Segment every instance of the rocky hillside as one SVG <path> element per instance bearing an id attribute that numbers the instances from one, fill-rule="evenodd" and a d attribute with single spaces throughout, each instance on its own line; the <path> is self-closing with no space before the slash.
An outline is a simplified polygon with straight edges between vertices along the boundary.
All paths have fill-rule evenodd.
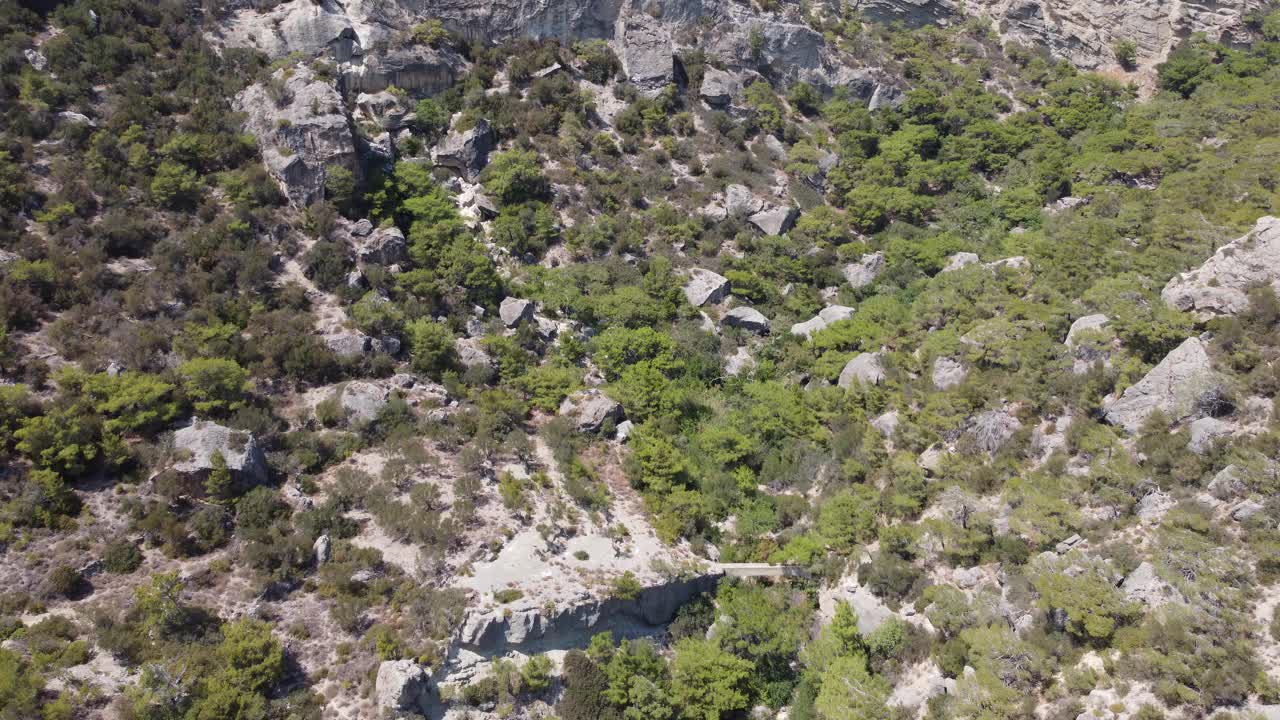
<path id="1" fill-rule="evenodd" d="M 1280 10 L 1260 0 L 1218 2 L 588 0 L 178 3 L 172 0 L 82 0 L 0 7 L 0 719 L 558 718 L 562 720 L 783 720 L 1280 718 L 1280 143 Z"/>

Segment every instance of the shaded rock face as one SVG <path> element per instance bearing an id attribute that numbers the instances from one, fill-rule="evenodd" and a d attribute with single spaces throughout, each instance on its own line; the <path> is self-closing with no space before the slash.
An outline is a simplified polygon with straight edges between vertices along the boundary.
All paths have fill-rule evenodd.
<path id="1" fill-rule="evenodd" d="M 325 178 L 330 167 L 343 167 L 358 175 L 360 170 L 356 148 L 341 96 L 332 85 L 320 79 L 306 66 L 299 66 L 288 72 L 283 69 L 274 73 L 268 83 L 252 85 L 240 93 L 232 104 L 234 109 L 247 115 L 243 129 L 258 140 L 265 166 L 294 206 L 305 206 L 323 199 Z"/>
<path id="2" fill-rule="evenodd" d="M 707 304 L 716 304 L 722 301 L 728 293 L 730 285 L 728 279 L 712 271 L 699 268 L 695 268 L 690 273 L 690 278 L 682 290 L 690 303 L 697 308 Z"/>
<path id="3" fill-rule="evenodd" d="M 446 89 L 455 83 L 466 61 L 451 51 L 416 45 L 409 47 L 391 48 L 374 53 L 359 55 L 340 66 L 343 88 L 352 93 L 377 93 L 394 86 L 416 96 L 434 95 Z"/>
<path id="4" fill-rule="evenodd" d="M 1223 246 L 1198 269 L 1181 274 L 1170 280 L 1162 292 L 1162 299 L 1169 305 L 1179 310 L 1195 312 L 1204 317 L 1219 315 L 1236 315 L 1250 307 L 1246 292 L 1254 286 L 1269 285 L 1280 293 L 1280 218 L 1268 216 L 1260 219 L 1249 233 Z"/>
<path id="5" fill-rule="evenodd" d="M 435 152 L 435 164 L 454 170 L 470 182 L 476 182 L 480 173 L 488 163 L 489 156 L 496 144 L 496 136 L 487 120 L 479 119 L 475 126 L 464 132 L 449 132 Z"/>
<path id="6" fill-rule="evenodd" d="M 423 711 L 429 699 L 430 689 L 430 676 L 424 668 L 412 660 L 402 659 L 391 661 L 383 661 L 379 667 L 375 683 L 376 703 L 381 708 L 393 711 Z"/>
<path id="7" fill-rule="evenodd" d="M 1220 379 L 1212 369 L 1209 357 L 1202 342 L 1194 337 L 1186 340 L 1168 355 L 1140 381 L 1126 389 L 1121 397 L 1104 401 L 1105 418 L 1109 423 L 1121 426 L 1131 433 L 1137 432 L 1148 416 L 1157 409 L 1161 410 L 1174 422 L 1185 420 L 1198 412 L 1203 398 L 1217 389 Z"/>
<path id="8" fill-rule="evenodd" d="M 1204 3 L 1184 3 L 1165 0 L 1133 0 L 1129 2 L 1113 2 L 1106 0 L 909 0 L 852 0 L 850 5 L 868 19 L 880 22 L 900 21 L 907 25 L 952 24 L 973 15 L 989 18 L 1003 40 L 1045 49 L 1081 68 L 1094 69 L 1118 66 L 1113 49 L 1119 40 L 1132 40 L 1137 47 L 1137 61 L 1140 66 L 1149 67 L 1162 60 L 1180 40 L 1201 31 L 1211 39 L 1237 43 L 1247 40 L 1251 33 L 1247 26 L 1247 17 L 1264 4 L 1261 0 L 1226 0 Z"/>
<path id="9" fill-rule="evenodd" d="M 529 655 L 552 650 L 585 647 L 592 636 L 600 632 L 613 631 L 615 638 L 632 638 L 652 635 L 673 618 L 680 607 L 699 595 L 714 590 L 720 576 L 716 573 L 643 589 L 634 599 L 609 598 L 603 599 L 583 598 L 582 602 L 552 609 L 532 607 L 490 610 L 474 609 L 468 613 L 457 634 L 458 648 L 486 656 L 497 656 L 516 651 Z"/>
<path id="10" fill-rule="evenodd" d="M 175 459 L 172 469 L 176 472 L 200 479 L 207 477 L 214 467 L 214 455 L 220 453 L 233 480 L 243 486 L 252 486 L 264 483 L 268 480 L 268 469 L 265 455 L 251 433 L 234 430 L 216 423 L 195 419 L 190 425 L 175 432 L 173 440 Z"/>
<path id="11" fill-rule="evenodd" d="M 622 22 L 620 58 L 628 78 L 642 95 L 653 98 L 665 87 L 675 81 L 675 60 L 670 30 L 649 16 L 641 13 Z"/>

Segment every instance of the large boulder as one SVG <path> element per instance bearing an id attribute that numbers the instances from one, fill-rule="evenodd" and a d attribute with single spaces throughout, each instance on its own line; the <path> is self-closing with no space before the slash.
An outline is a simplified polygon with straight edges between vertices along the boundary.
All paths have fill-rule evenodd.
<path id="1" fill-rule="evenodd" d="M 796 208 L 788 206 L 774 206 L 763 210 L 752 215 L 748 218 L 748 222 L 766 235 L 780 235 L 789 231 L 794 225 L 799 213 Z"/>
<path id="2" fill-rule="evenodd" d="M 576 429 L 581 432 L 590 433 L 598 432 L 608 421 L 612 421 L 615 425 L 623 419 L 623 408 L 618 402 L 613 400 L 597 389 L 590 389 L 575 393 L 565 398 L 559 409 L 560 415 L 574 418 Z"/>
<path id="3" fill-rule="evenodd" d="M 729 327 L 733 327 L 757 334 L 768 334 L 770 327 L 769 320 L 756 309 L 745 306 L 738 306 L 725 313 L 721 320 L 721 324 Z"/>
<path id="4" fill-rule="evenodd" d="M 876 279 L 883 270 L 885 265 L 885 257 L 882 251 L 869 254 L 864 254 L 858 262 L 845 265 L 843 269 L 843 274 L 846 280 L 853 289 L 860 289 L 869 285 Z"/>
<path id="5" fill-rule="evenodd" d="M 531 321 L 534 316 L 535 307 L 532 301 L 508 296 L 503 299 L 500 305 L 499 312 L 500 319 L 507 328 L 514 328 L 523 323 Z"/>
<path id="6" fill-rule="evenodd" d="M 360 263 L 387 266 L 403 263 L 408 260 L 408 252 L 406 240 L 402 232 L 396 226 L 387 226 L 373 231 L 364 237 L 356 237 L 355 250 Z"/>
<path id="7" fill-rule="evenodd" d="M 1202 399 L 1220 389 L 1221 379 L 1213 369 L 1203 343 L 1195 336 L 1185 341 L 1171 352 L 1139 381 L 1125 390 L 1121 396 L 1104 401 L 1105 418 L 1109 423 L 1123 427 L 1130 433 L 1137 432 L 1150 414 L 1156 410 L 1162 410 L 1172 422 L 1178 422 L 1189 418 L 1198 413 Z"/>
<path id="8" fill-rule="evenodd" d="M 452 131 L 441 141 L 434 154 L 434 160 L 437 165 L 454 170 L 469 182 L 475 182 L 488 163 L 489 156 L 496 144 L 496 136 L 487 120 L 480 118 L 472 128 L 462 132 Z"/>
<path id="9" fill-rule="evenodd" d="M 412 109 L 396 94 L 385 90 L 380 92 L 370 93 L 361 93 L 357 96 L 356 105 L 361 115 L 370 120 L 378 123 L 383 130 L 398 130 L 407 126 L 412 115 Z"/>
<path id="10" fill-rule="evenodd" d="M 729 291 L 730 284 L 727 278 L 709 270 L 697 268 L 690 271 L 688 282 L 684 285 L 683 292 L 690 303 L 697 308 L 707 304 L 718 304 L 725 298 Z"/>
<path id="11" fill-rule="evenodd" d="M 704 70 L 701 86 L 699 92 L 700 97 L 708 106 L 718 109 L 727 109 L 741 93 L 744 87 L 741 75 L 735 73 L 720 70 L 708 64 Z"/>
<path id="12" fill-rule="evenodd" d="M 245 114 L 244 131 L 257 138 L 266 168 L 293 205 L 304 206 L 323 199 L 326 178 L 331 168 L 342 167 L 359 176 L 360 170 L 356 148 L 341 96 L 331 82 L 320 79 L 306 64 L 275 71 L 268 81 L 250 86 L 236 96 L 232 109 Z"/>
<path id="13" fill-rule="evenodd" d="M 1259 285 L 1268 285 L 1280 293 L 1280 218 L 1267 216 L 1259 219 L 1249 233 L 1223 246 L 1208 260 L 1197 269 L 1181 274 L 1170 280 L 1162 292 L 1162 298 L 1169 305 L 1179 310 L 1194 312 L 1202 316 L 1236 315 L 1249 307 L 1248 290 Z"/>
<path id="14" fill-rule="evenodd" d="M 878 385 L 885 379 L 886 375 L 881 356 L 879 352 L 864 352 L 851 359 L 845 366 L 839 376 L 837 385 L 842 388 L 848 388 L 855 383 L 867 385 Z"/>
<path id="15" fill-rule="evenodd" d="M 376 702 L 380 708 L 394 712 L 403 711 L 424 712 L 430 693 L 430 676 L 424 668 L 412 660 L 403 659 L 382 662 L 378 670 L 375 683 Z"/>
<path id="16" fill-rule="evenodd" d="M 215 455 L 220 454 L 233 481 L 241 487 L 249 487 L 266 483 L 269 474 L 265 455 L 251 433 L 232 429 L 213 422 L 194 419 L 191 424 L 175 432 L 173 440 L 174 458 L 172 468 L 176 473 L 203 481 L 215 468 Z"/>

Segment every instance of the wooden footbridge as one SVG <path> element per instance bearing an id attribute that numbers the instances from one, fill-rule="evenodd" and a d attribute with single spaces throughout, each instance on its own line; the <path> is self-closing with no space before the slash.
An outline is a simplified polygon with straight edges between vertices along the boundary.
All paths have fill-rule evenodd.
<path id="1" fill-rule="evenodd" d="M 712 565 L 712 569 L 728 577 L 748 578 L 810 577 L 809 571 L 801 566 L 793 565 L 778 565 L 762 563 L 716 563 Z"/>

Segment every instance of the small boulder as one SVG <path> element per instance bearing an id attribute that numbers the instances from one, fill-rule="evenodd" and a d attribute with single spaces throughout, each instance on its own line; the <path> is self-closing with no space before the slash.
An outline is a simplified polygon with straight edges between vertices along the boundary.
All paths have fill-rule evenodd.
<path id="1" fill-rule="evenodd" d="M 423 712 L 429 697 L 429 675 L 425 669 L 412 660 L 403 659 L 382 662 L 376 675 L 375 689 L 377 705 L 385 710 Z"/>
<path id="2" fill-rule="evenodd" d="M 947 390 L 963 383 L 967 377 L 967 370 L 963 364 L 951 357 L 937 357 L 934 362 L 931 375 L 931 382 L 937 390 Z"/>
<path id="3" fill-rule="evenodd" d="M 754 368 L 756 364 L 755 360 L 746 347 L 739 347 L 734 354 L 727 358 L 725 364 L 725 373 L 729 376 L 737 376 Z"/>
<path id="4" fill-rule="evenodd" d="M 707 304 L 718 304 L 725 298 L 729 291 L 730 285 L 728 279 L 712 271 L 699 268 L 695 268 L 690 273 L 690 278 L 682 290 L 690 303 L 697 308 Z"/>
<path id="5" fill-rule="evenodd" d="M 366 219 L 360 219 L 351 225 L 349 229 L 349 234 L 353 237 L 359 238 L 368 236 L 373 232 L 374 226 L 370 220 Z"/>
<path id="6" fill-rule="evenodd" d="M 1232 464 L 1225 467 L 1215 475 L 1208 485 L 1207 490 L 1212 496 L 1220 500 L 1227 500 L 1242 496 L 1249 490 L 1244 478 L 1244 472 L 1240 466 Z"/>
<path id="7" fill-rule="evenodd" d="M 615 424 L 622 420 L 623 414 L 622 406 L 597 389 L 590 389 L 575 393 L 565 398 L 559 409 L 559 414 L 563 416 L 571 416 L 575 418 L 575 427 L 579 432 L 590 433 L 599 432 L 606 422 L 612 420 Z"/>
<path id="8" fill-rule="evenodd" d="M 176 458 L 172 468 L 175 472 L 201 480 L 207 477 L 214 468 L 214 455 L 220 454 L 234 482 L 243 487 L 257 486 L 266 482 L 269 474 L 265 455 L 252 434 L 244 431 L 236 430 L 212 422 L 193 419 L 192 423 L 174 433 L 173 444 Z"/>
<path id="9" fill-rule="evenodd" d="M 888 439 L 893 438 L 900 421 L 900 413 L 896 410 L 892 410 L 874 418 L 870 423 L 871 427 L 878 431 L 882 436 Z"/>
<path id="10" fill-rule="evenodd" d="M 483 169 L 487 166 L 490 154 L 496 145 L 496 136 L 487 120 L 480 118 L 473 127 L 463 132 L 451 131 L 441 142 L 435 151 L 434 160 L 436 164 L 453 170 L 469 182 L 475 182 Z"/>
<path id="11" fill-rule="evenodd" d="M 500 319 L 507 328 L 514 328 L 521 324 L 532 320 L 534 315 L 534 305 L 532 301 L 513 297 L 507 297 L 502 300 L 499 310 Z"/>
<path id="12" fill-rule="evenodd" d="M 757 334 L 769 334 L 770 324 L 768 319 L 756 309 L 745 306 L 739 306 L 728 311 L 721 319 L 721 324 L 729 327 L 733 327 Z"/>
<path id="13" fill-rule="evenodd" d="M 799 213 L 794 207 L 774 206 L 751 215 L 748 219 L 749 223 L 767 235 L 780 235 L 789 231 L 794 225 Z"/>
<path id="14" fill-rule="evenodd" d="M 855 383 L 867 385 L 877 385 L 884 381 L 886 375 L 881 356 L 879 352 L 864 352 L 851 359 L 845 366 L 839 376 L 837 385 L 842 388 L 848 388 Z"/>
<path id="15" fill-rule="evenodd" d="M 764 210 L 764 201 L 754 195 L 748 187 L 738 184 L 730 184 L 724 190 L 724 206 L 726 213 L 730 216 L 749 216 Z"/>
<path id="16" fill-rule="evenodd" d="M 1079 545 L 1085 540 L 1078 534 L 1073 534 L 1055 545 L 1055 552 L 1061 555 L 1065 554 Z"/>
<path id="17" fill-rule="evenodd" d="M 1065 345 L 1070 348 L 1075 346 L 1076 341 L 1079 335 L 1084 332 L 1100 330 L 1111 321 L 1105 314 L 1092 314 L 1078 318 L 1072 323 L 1065 340 Z"/>
<path id="18" fill-rule="evenodd" d="M 1243 522 L 1251 518 L 1261 512 L 1264 508 L 1263 504 L 1252 499 L 1246 499 L 1237 504 L 1231 511 L 1230 515 L 1232 519 L 1238 522 Z"/>
<path id="19" fill-rule="evenodd" d="M 845 265 L 842 272 L 849 285 L 854 289 L 860 289 L 869 285 L 880 275 L 885 266 L 885 257 L 882 251 L 869 254 L 864 254 L 858 262 Z"/>
<path id="20" fill-rule="evenodd" d="M 329 561 L 331 557 L 331 540 L 329 534 L 322 534 L 316 540 L 313 545 L 313 554 L 316 565 L 320 565 Z"/>
<path id="21" fill-rule="evenodd" d="M 825 308 L 812 318 L 801 323 L 792 324 L 790 331 L 792 335 L 808 338 L 832 324 L 850 318 L 856 310 L 850 307 L 839 305 L 833 305 Z"/>

